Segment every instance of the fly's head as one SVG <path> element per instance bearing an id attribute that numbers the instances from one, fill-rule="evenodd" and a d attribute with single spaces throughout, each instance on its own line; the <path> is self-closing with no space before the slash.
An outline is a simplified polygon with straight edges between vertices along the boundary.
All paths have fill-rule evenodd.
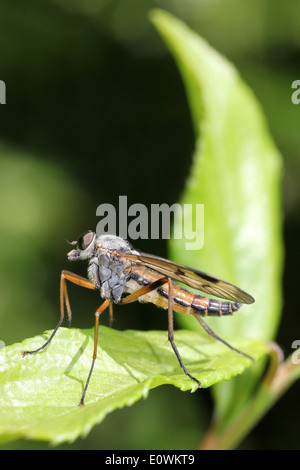
<path id="1" fill-rule="evenodd" d="M 129 243 L 125 240 L 120 237 L 113 235 L 109 235 L 105 234 L 98 237 L 96 233 L 90 230 L 80 235 L 77 241 L 70 242 L 72 245 L 76 245 L 76 249 L 71 250 L 67 255 L 70 261 L 79 260 L 85 260 L 93 258 L 96 254 L 100 255 L 105 254 L 109 251 L 114 250 L 121 252 L 131 252 L 131 247 Z"/>
<path id="2" fill-rule="evenodd" d="M 67 255 L 70 261 L 79 260 L 84 260 L 89 259 L 93 257 L 95 253 L 95 245 L 96 235 L 97 234 L 90 230 L 80 235 L 77 241 L 70 242 L 72 245 L 76 245 L 76 249 L 71 250 Z"/>

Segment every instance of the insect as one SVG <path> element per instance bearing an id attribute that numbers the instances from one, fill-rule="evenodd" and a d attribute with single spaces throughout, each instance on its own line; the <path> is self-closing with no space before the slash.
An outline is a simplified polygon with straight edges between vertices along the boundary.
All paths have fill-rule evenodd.
<path id="1" fill-rule="evenodd" d="M 90 230 L 81 235 L 77 241 L 73 241 L 70 245 L 78 245 L 67 254 L 69 261 L 82 260 L 88 260 L 88 279 L 66 270 L 61 271 L 60 286 L 60 319 L 48 340 L 38 349 L 30 351 L 23 351 L 21 355 L 33 354 L 44 349 L 51 341 L 64 320 L 64 308 L 66 307 L 68 318 L 67 326 L 70 327 L 72 315 L 68 294 L 66 281 L 93 290 L 98 290 L 104 300 L 95 313 L 94 350 L 90 369 L 79 405 L 83 405 L 95 362 L 97 353 L 99 317 L 108 307 L 109 311 L 110 327 L 113 322 L 113 304 L 127 304 L 138 300 L 151 303 L 168 310 L 168 338 L 180 365 L 186 375 L 201 387 L 200 381 L 189 373 L 183 363 L 179 352 L 174 341 L 173 318 L 173 311 L 193 315 L 210 335 L 238 353 L 254 361 L 251 356 L 235 348 L 217 335 L 207 326 L 202 317 L 210 315 L 219 316 L 232 314 L 240 308 L 242 303 L 249 304 L 254 303 L 254 298 L 236 286 L 199 271 L 156 256 L 142 253 L 134 250 L 126 240 L 114 235 L 98 235 Z M 179 282 L 208 294 L 225 299 L 228 301 L 217 300 L 202 296 L 181 287 L 174 281 Z"/>

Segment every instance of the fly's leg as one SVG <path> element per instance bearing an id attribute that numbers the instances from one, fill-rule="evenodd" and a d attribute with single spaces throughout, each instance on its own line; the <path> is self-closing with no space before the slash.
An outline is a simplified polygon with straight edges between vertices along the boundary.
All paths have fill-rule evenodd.
<path id="1" fill-rule="evenodd" d="M 173 318 L 173 287 L 172 283 L 171 278 L 168 278 L 169 293 L 168 308 L 168 338 L 179 363 L 185 374 L 191 379 L 196 382 L 199 388 L 202 386 L 200 381 L 194 377 L 189 373 L 184 365 L 178 350 L 176 346 L 174 341 Z"/>
<path id="2" fill-rule="evenodd" d="M 99 322 L 99 318 L 100 316 L 106 309 L 110 304 L 110 300 L 106 299 L 103 303 L 96 311 L 95 314 L 95 321 L 94 340 L 94 344 L 93 357 L 92 362 L 87 380 L 84 389 L 79 405 L 79 406 L 83 406 L 85 397 L 90 380 L 93 370 L 97 355 L 98 332 Z"/>
<path id="3" fill-rule="evenodd" d="M 255 362 L 254 358 L 251 356 L 243 352 L 232 346 L 227 342 L 220 337 L 212 331 L 204 321 L 199 314 L 195 313 L 194 314 L 194 315 L 197 319 L 201 325 L 206 331 L 207 333 L 216 339 L 221 342 L 229 348 L 234 351 L 250 359 L 254 362 Z"/>
<path id="4" fill-rule="evenodd" d="M 61 279 L 61 284 L 63 284 L 63 295 L 65 304 L 67 311 L 68 318 L 67 322 L 67 326 L 68 328 L 71 326 L 72 314 L 69 299 L 67 287 L 67 282 L 66 284 L 65 279 L 63 279 L 63 282 Z M 60 296 L 60 298 L 62 294 L 61 292 Z M 62 290 L 62 287 L 61 288 Z"/>
<path id="5" fill-rule="evenodd" d="M 68 318 L 68 322 L 67 326 L 70 326 L 72 314 L 71 311 L 69 299 L 67 291 L 66 280 L 67 280 L 75 284 L 92 290 L 96 289 L 96 286 L 88 280 L 82 277 L 65 270 L 61 271 L 60 286 L 60 317 L 59 321 L 48 340 L 40 347 L 34 350 L 28 351 L 22 351 L 22 355 L 23 357 L 29 354 L 33 354 L 38 352 L 44 349 L 52 340 L 63 321 L 64 317 L 64 305 L 66 305 L 67 312 Z"/>
<path id="6" fill-rule="evenodd" d="M 113 315 L 113 303 L 114 302 L 110 301 L 109 306 L 109 327 L 112 327 L 113 325 L 114 318 Z"/>
<path id="7" fill-rule="evenodd" d="M 134 302 L 144 295 L 156 289 L 162 285 L 167 283 L 168 282 L 168 278 L 167 277 L 163 277 L 146 286 L 142 287 L 136 291 L 124 298 L 118 303 L 122 304 L 125 304 Z"/>
<path id="8" fill-rule="evenodd" d="M 108 306 L 109 307 L 110 321 L 110 326 L 113 319 L 113 308 L 112 301 L 107 299 L 97 310 L 95 313 L 95 322 L 94 345 L 94 349 L 92 362 L 90 370 L 84 390 L 79 405 L 83 407 L 86 393 L 92 373 L 97 355 L 97 348 L 98 334 L 99 320 L 100 314 L 104 312 Z M 119 303 L 122 304 L 130 303 L 138 300 L 138 298 L 155 289 L 167 282 L 167 278 L 165 277 L 158 280 L 147 286 L 143 287 L 135 292 L 122 299 Z"/>
<path id="9" fill-rule="evenodd" d="M 169 289 L 168 314 L 168 338 L 179 363 L 185 374 L 197 383 L 199 388 L 201 388 L 201 383 L 194 377 L 188 372 L 183 363 L 177 348 L 174 341 L 173 322 L 173 287 L 171 279 L 167 277 L 163 277 L 152 283 L 147 286 L 143 287 L 126 297 L 120 301 L 121 304 L 130 303 L 136 301 L 140 297 L 156 289 L 162 285 L 168 283 Z"/>

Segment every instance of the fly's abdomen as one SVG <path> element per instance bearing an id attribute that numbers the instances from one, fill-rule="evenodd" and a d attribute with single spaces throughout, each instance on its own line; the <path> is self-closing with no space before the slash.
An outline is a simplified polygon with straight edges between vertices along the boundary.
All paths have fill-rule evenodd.
<path id="1" fill-rule="evenodd" d="M 173 310 L 186 314 L 190 314 L 197 313 L 203 316 L 214 316 L 231 315 L 241 307 L 241 304 L 237 302 L 233 303 L 226 301 L 215 300 L 210 298 L 198 295 L 180 287 L 176 284 L 172 283 L 173 299 Z M 168 300 L 169 296 L 168 285 L 165 285 L 160 288 L 156 289 L 164 299 Z"/>
<path id="2" fill-rule="evenodd" d="M 197 313 L 203 316 L 214 316 L 231 315 L 241 307 L 241 303 L 233 303 L 225 301 L 216 300 L 201 296 L 182 288 L 178 285 L 172 282 L 173 310 L 180 313 L 187 314 Z M 167 283 L 162 286 L 154 290 L 143 296 L 140 300 L 153 303 L 160 307 L 167 309 L 169 301 L 169 287 Z M 140 267 L 131 273 L 131 279 L 134 280 L 137 285 L 146 286 L 158 279 L 158 275 L 145 268 Z M 131 289 L 127 289 L 131 292 L 136 289 Z"/>
<path id="3" fill-rule="evenodd" d="M 234 303 L 226 301 L 222 301 L 208 298 L 209 297 L 204 297 L 197 295 L 195 295 L 194 299 L 191 305 L 192 310 L 196 313 L 200 313 L 203 316 L 214 316 L 231 315 L 241 307 L 241 304 L 236 302 Z"/>

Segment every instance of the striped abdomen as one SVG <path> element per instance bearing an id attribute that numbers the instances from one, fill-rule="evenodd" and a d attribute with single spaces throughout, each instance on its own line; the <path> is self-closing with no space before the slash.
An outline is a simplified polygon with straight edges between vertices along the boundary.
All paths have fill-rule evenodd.
<path id="1" fill-rule="evenodd" d="M 204 316 L 215 316 L 230 315 L 236 311 L 241 307 L 241 304 L 236 302 L 234 303 L 212 299 L 195 294 L 187 290 L 172 282 L 173 298 L 173 310 L 185 314 L 189 314 L 198 313 Z M 160 274 L 147 268 L 134 266 L 131 271 L 130 278 L 126 285 L 126 290 L 128 293 L 132 293 L 142 286 L 146 286 L 152 283 L 162 277 Z M 156 289 L 141 297 L 139 300 L 153 303 L 158 306 L 166 309 L 168 308 L 169 292 L 169 287 L 167 283 Z"/>

